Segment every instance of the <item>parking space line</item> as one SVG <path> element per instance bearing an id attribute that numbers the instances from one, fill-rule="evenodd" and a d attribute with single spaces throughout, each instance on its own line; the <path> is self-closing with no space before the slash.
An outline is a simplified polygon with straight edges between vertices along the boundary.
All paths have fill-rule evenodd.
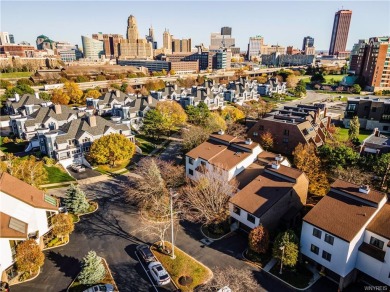
<path id="1" fill-rule="evenodd" d="M 135 254 L 141 265 L 147 276 L 155 289 L 156 292 L 158 292 L 158 290 L 154 283 L 154 282 L 150 277 L 147 270 L 144 268 L 143 264 L 138 256 L 137 252 L 135 252 Z"/>

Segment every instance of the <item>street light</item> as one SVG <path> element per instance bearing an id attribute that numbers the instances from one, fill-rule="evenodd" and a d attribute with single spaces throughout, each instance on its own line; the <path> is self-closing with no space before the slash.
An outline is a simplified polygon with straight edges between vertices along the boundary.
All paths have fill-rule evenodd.
<path id="1" fill-rule="evenodd" d="M 283 262 L 284 254 L 285 246 L 282 246 L 278 248 L 282 251 L 281 265 L 279 274 L 282 274 L 282 270 Z"/>
<path id="2" fill-rule="evenodd" d="M 173 198 L 177 196 L 178 194 L 179 193 L 175 193 L 171 188 L 170 191 L 170 204 L 171 222 L 171 240 L 172 250 L 171 259 L 175 259 L 176 257 L 174 253 L 174 233 L 173 210 Z"/>

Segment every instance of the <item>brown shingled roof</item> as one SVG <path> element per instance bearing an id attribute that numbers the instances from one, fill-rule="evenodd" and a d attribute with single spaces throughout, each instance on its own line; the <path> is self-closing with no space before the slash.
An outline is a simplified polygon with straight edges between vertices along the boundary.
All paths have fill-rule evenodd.
<path id="1" fill-rule="evenodd" d="M 216 142 L 210 140 L 203 143 L 197 147 L 188 152 L 186 155 L 194 159 L 201 158 L 208 161 L 208 160 L 212 158 L 216 155 L 222 152 L 223 150 L 227 149 L 227 145 L 222 145 Z"/>
<path id="2" fill-rule="evenodd" d="M 303 172 L 297 169 L 281 165 L 280 166 L 278 169 L 272 168 L 272 166 L 271 164 L 266 166 L 266 170 L 272 172 L 285 176 L 291 178 L 295 180 L 301 176 L 303 174 L 304 174 Z"/>
<path id="3" fill-rule="evenodd" d="M 225 142 L 230 143 L 237 140 L 239 139 L 237 137 L 226 134 L 221 134 L 223 135 L 218 134 L 214 134 L 216 133 L 210 135 L 210 138 L 214 138 Z"/>
<path id="4" fill-rule="evenodd" d="M 385 196 L 385 194 L 381 192 L 371 189 L 368 194 L 363 193 L 359 192 L 359 186 L 342 180 L 337 179 L 331 186 L 331 187 L 339 190 L 349 194 L 351 195 L 365 200 L 371 202 L 378 204 Z"/>
<path id="5" fill-rule="evenodd" d="M 389 227 L 390 219 L 390 204 L 389 202 L 385 204 L 384 205 L 374 218 L 369 224 L 366 229 L 370 231 L 386 238 L 390 240 L 390 225 Z"/>
<path id="6" fill-rule="evenodd" d="M 0 213 L 0 238 L 26 238 L 27 234 L 28 224 L 19 220 L 21 222 L 25 224 L 25 230 L 23 233 L 12 228 L 10 228 L 10 221 L 12 217 L 5 213 L 1 212 Z"/>
<path id="7" fill-rule="evenodd" d="M 265 173 L 260 175 L 230 199 L 231 203 L 248 212 L 259 218 L 273 205 L 292 190 L 294 183 L 288 182 L 278 177 L 274 176 L 270 174 Z"/>
<path id="8" fill-rule="evenodd" d="M 376 208 L 340 194 L 331 191 L 325 196 L 317 204 L 303 219 L 304 221 L 348 242 L 350 242 L 367 222 L 376 210 Z"/>
<path id="9" fill-rule="evenodd" d="M 53 205 L 46 202 L 44 198 L 44 192 L 16 178 L 12 176 L 7 173 L 3 172 L 0 178 L 0 191 L 5 193 L 21 201 L 36 208 L 46 209 L 51 210 L 58 210 L 58 207 Z"/>

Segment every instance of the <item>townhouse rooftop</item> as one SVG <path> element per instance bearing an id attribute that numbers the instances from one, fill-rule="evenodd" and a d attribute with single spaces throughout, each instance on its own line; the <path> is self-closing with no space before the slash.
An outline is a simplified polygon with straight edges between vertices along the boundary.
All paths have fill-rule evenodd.
<path id="1" fill-rule="evenodd" d="M 390 221 L 390 204 L 388 201 L 381 209 L 376 215 L 372 221 L 369 224 L 366 229 L 372 232 L 390 240 L 390 229 L 389 225 Z M 388 246 L 390 247 L 390 242 L 389 240 Z"/>
<path id="2" fill-rule="evenodd" d="M 27 236 L 28 224 L 24 222 L 14 218 L 5 213 L 1 212 L 0 213 L 0 238 L 19 238 L 23 239 L 27 238 Z"/>
<path id="3" fill-rule="evenodd" d="M 380 98 L 372 96 L 361 97 L 359 96 L 357 97 L 348 97 L 348 102 L 354 102 L 365 101 L 382 102 L 388 104 L 390 104 L 390 98 Z"/>

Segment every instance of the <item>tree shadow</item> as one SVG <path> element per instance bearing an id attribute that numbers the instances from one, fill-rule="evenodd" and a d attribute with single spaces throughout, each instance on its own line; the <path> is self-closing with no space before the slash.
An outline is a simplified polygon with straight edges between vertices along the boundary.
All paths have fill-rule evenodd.
<path id="1" fill-rule="evenodd" d="M 74 257 L 66 255 L 60 254 L 59 252 L 49 251 L 47 254 L 47 259 L 54 263 L 57 268 L 58 266 L 58 270 L 63 273 L 65 277 L 74 278 L 75 278 L 80 271 L 81 269 L 81 261 L 78 259 Z"/>

